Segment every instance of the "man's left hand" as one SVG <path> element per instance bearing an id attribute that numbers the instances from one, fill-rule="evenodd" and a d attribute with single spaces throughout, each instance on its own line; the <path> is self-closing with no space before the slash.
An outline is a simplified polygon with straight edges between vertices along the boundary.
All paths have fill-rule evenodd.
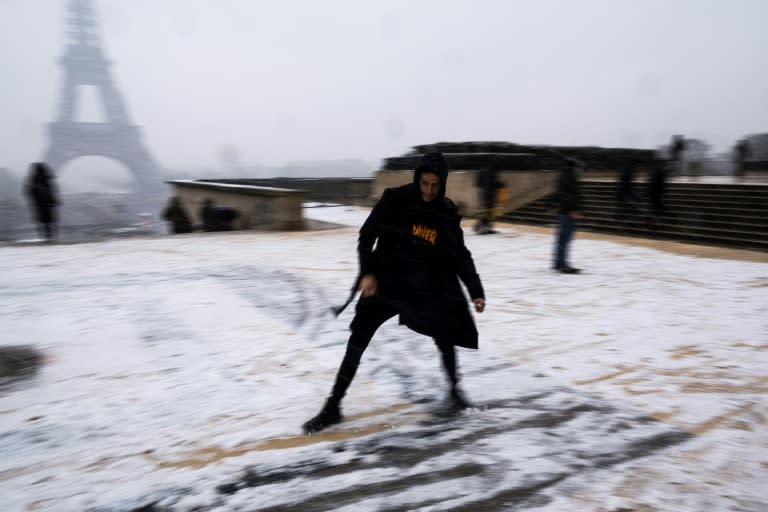
<path id="1" fill-rule="evenodd" d="M 484 298 L 476 298 L 472 300 L 475 307 L 476 312 L 481 313 L 485 310 L 486 303 Z"/>

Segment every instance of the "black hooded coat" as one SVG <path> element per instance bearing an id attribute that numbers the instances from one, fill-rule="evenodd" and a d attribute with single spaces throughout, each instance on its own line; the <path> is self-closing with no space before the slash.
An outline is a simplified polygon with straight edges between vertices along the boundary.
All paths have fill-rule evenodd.
<path id="1" fill-rule="evenodd" d="M 53 179 L 53 174 L 48 165 L 42 162 L 38 162 L 31 165 L 31 170 L 25 191 L 34 206 L 35 221 L 45 224 L 56 222 L 55 208 L 58 204 L 57 191 Z"/>
<path id="2" fill-rule="evenodd" d="M 463 282 L 472 298 L 484 298 L 484 291 L 470 252 L 465 245 L 457 207 L 445 195 L 448 168 L 441 156 L 430 159 L 431 154 L 427 154 L 417 169 L 412 183 L 395 188 L 387 188 L 360 230 L 358 249 L 361 275 L 373 274 L 377 281 L 376 297 L 398 309 L 400 323 L 422 334 L 452 342 L 456 345 L 474 349 L 478 348 L 478 334 L 459 280 Z M 434 172 L 440 179 L 440 191 L 431 202 L 423 202 L 418 184 L 423 172 Z"/>

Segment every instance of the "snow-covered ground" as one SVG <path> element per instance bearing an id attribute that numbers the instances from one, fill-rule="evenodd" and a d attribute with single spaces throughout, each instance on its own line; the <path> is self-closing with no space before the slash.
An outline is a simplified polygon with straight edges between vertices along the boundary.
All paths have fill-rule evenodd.
<path id="1" fill-rule="evenodd" d="M 22 244 L 0 247 L 0 345 L 33 345 L 44 353 L 44 365 L 34 377 L 0 387 L 0 498 L 3 511 L 148 510 L 535 510 L 548 511 L 768 511 L 768 396 L 768 257 L 756 254 L 755 261 L 704 258 L 576 236 L 572 261 L 586 270 L 582 275 L 559 275 L 548 270 L 552 235 L 503 226 L 501 235 L 478 236 L 464 229 L 487 292 L 488 310 L 476 317 L 481 335 L 480 351 L 459 350 L 465 389 L 477 407 L 456 418 L 439 415 L 446 387 L 433 342 L 390 321 L 376 334 L 344 404 L 345 422 L 313 437 L 300 435 L 300 425 L 321 407 L 342 356 L 353 308 L 334 319 L 327 308 L 343 302 L 357 270 L 356 235 L 367 209 L 337 206 L 305 208 L 305 216 L 348 226 L 335 229 L 295 233 L 211 233 L 73 244 Z"/>

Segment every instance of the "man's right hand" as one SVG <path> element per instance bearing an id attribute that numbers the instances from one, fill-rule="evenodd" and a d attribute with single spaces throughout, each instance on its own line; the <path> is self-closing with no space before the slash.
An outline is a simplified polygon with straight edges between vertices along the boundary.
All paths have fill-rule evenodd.
<path id="1" fill-rule="evenodd" d="M 361 279 L 359 284 L 358 289 L 361 293 L 362 297 L 369 297 L 375 294 L 377 290 L 377 280 L 373 274 L 365 274 Z"/>

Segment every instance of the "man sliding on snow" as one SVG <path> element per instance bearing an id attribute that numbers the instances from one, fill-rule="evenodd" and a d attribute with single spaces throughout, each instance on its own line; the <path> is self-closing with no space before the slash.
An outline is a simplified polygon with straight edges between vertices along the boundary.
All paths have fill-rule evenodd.
<path id="1" fill-rule="evenodd" d="M 422 156 L 411 183 L 400 187 L 386 189 L 360 230 L 358 247 L 360 271 L 356 289 L 361 292 L 345 353 L 330 395 L 320 413 L 302 425 L 305 433 L 317 432 L 342 420 L 340 405 L 360 363 L 361 358 L 376 330 L 387 320 L 398 314 L 400 323 L 419 333 L 432 337 L 441 353 L 443 364 L 451 385 L 449 396 L 453 409 L 463 409 L 469 406 L 460 389 L 455 346 L 478 349 L 478 334 L 458 279 L 467 287 L 476 311 L 481 314 L 485 307 L 484 291 L 470 252 L 465 245 L 457 207 L 445 196 L 448 167 L 442 153 L 432 152 Z"/>

